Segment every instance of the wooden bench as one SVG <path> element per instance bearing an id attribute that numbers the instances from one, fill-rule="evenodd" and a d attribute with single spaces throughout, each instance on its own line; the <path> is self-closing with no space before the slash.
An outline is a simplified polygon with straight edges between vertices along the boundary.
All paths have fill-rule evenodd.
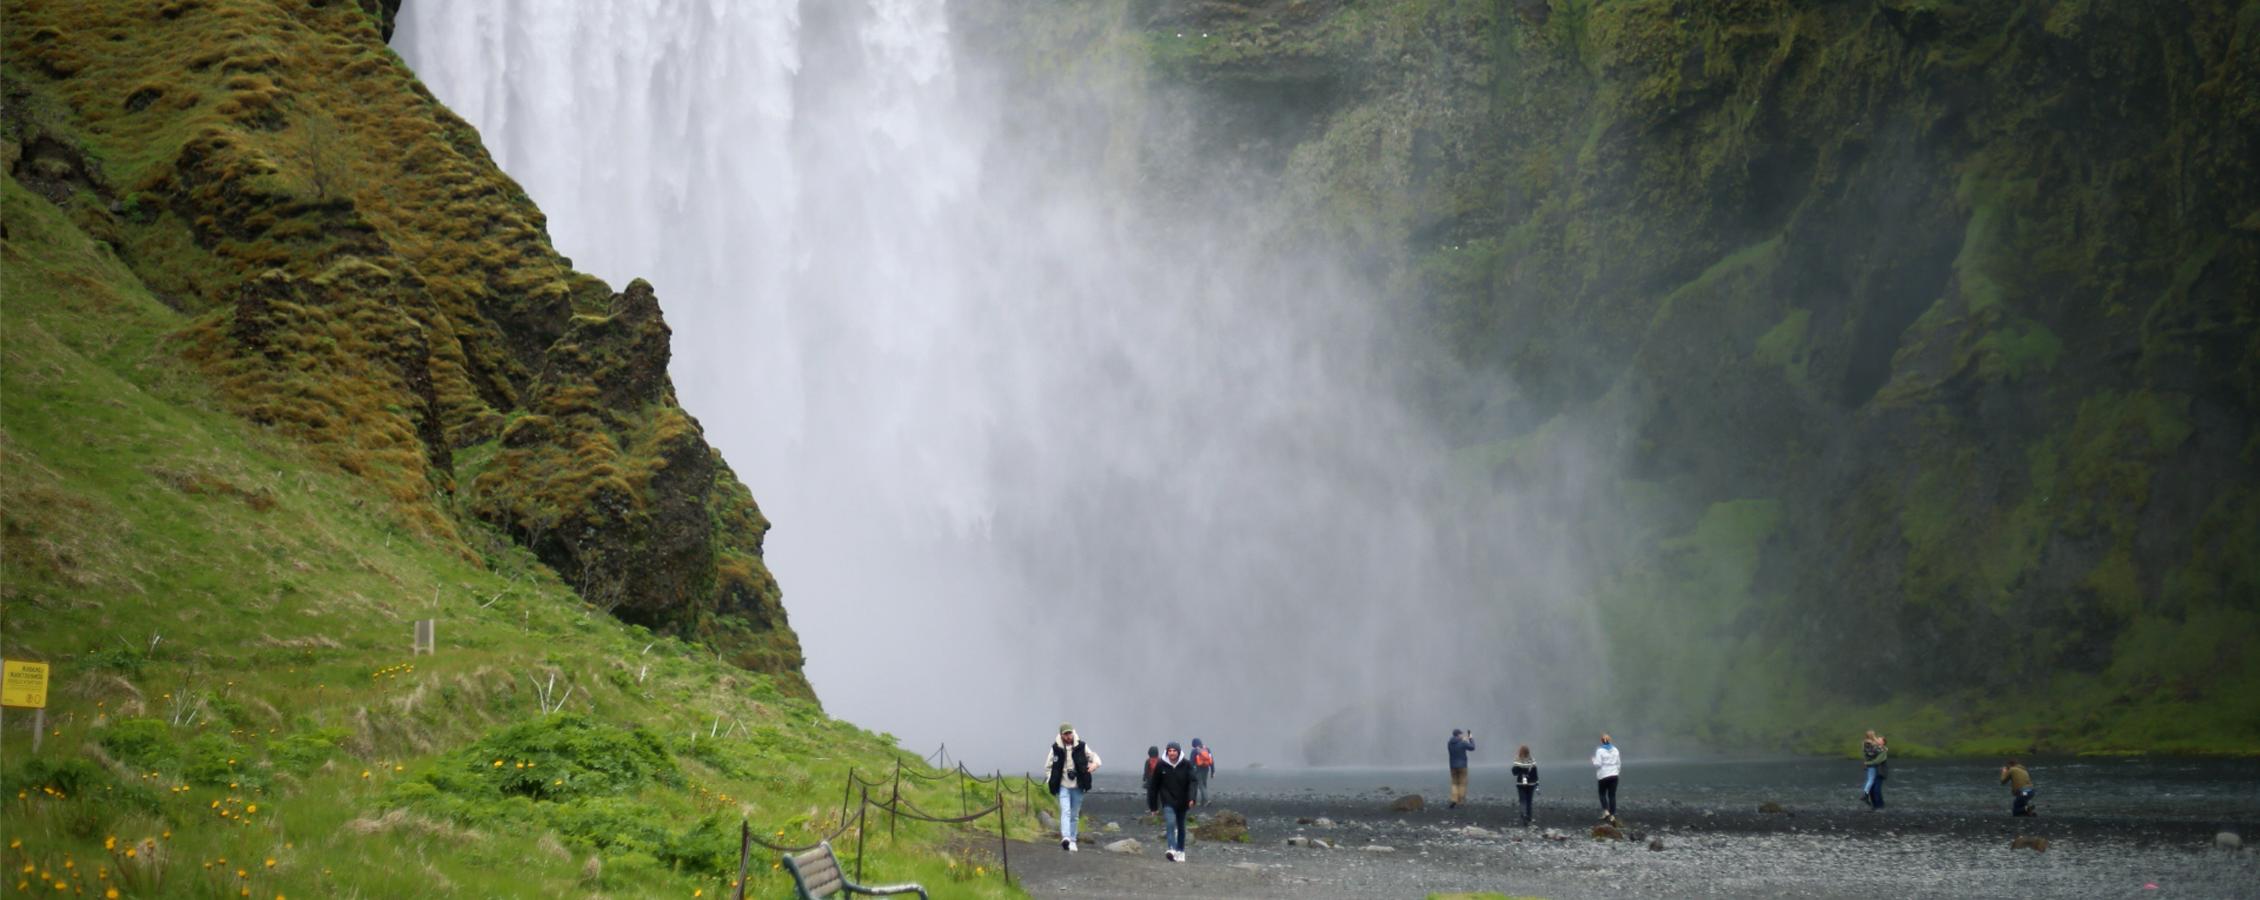
<path id="1" fill-rule="evenodd" d="M 915 893 L 922 900 L 930 900 L 923 886 L 913 884 L 867 887 L 848 881 L 830 844 L 826 841 L 819 844 L 817 848 L 801 854 L 782 854 L 782 861 L 794 878 L 800 895 L 805 900 L 824 900 L 849 894 L 888 895 Z"/>

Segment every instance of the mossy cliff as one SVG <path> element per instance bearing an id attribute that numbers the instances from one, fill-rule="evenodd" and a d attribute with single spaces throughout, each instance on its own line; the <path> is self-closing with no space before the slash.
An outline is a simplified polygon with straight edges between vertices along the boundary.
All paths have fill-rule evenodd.
<path id="1" fill-rule="evenodd" d="M 165 345 L 210 379 L 235 413 L 303 444 L 317 458 L 368 483 L 404 529 L 472 561 L 490 561 L 523 544 L 591 602 L 631 622 L 699 641 L 805 695 L 800 652 L 761 554 L 767 521 L 676 399 L 666 373 L 669 334 L 651 287 L 639 281 L 620 293 L 573 268 L 549 246 L 542 215 L 491 161 L 471 128 L 435 101 L 384 44 L 397 1 L 97 3 L 12 0 L 7 4 L 5 166 L 11 178 L 57 207 L 188 322 Z"/>
<path id="2" fill-rule="evenodd" d="M 1479 480 L 1557 471 L 1555 455 L 1608 461 L 1616 476 L 1584 487 L 1572 526 L 1592 550 L 1593 603 L 1611 646 L 1615 718 L 1735 746 L 1834 746 L 1861 721 L 1937 746 L 2260 751 L 2260 241 L 2260 3 L 2237 2 L 1637 0 L 1092 0 L 1041 13 L 977 4 L 978 34 L 1042 70 L 1068 60 L 1134 52 L 1148 85 L 1185 96 L 1194 153 L 1265 184 L 1286 231 L 1342 247 L 1432 347 L 1419 364 L 1437 417 L 1458 436 Z M 1148 171 L 1188 169 L 1159 148 Z"/>

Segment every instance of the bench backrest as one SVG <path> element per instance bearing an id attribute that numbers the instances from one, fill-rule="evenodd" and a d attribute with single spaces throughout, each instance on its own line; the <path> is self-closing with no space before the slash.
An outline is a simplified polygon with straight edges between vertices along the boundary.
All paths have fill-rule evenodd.
<path id="1" fill-rule="evenodd" d="M 787 860 L 798 880 L 804 893 L 810 897 L 823 898 L 841 892 L 845 879 L 836 856 L 827 842 L 808 852 L 789 856 Z"/>

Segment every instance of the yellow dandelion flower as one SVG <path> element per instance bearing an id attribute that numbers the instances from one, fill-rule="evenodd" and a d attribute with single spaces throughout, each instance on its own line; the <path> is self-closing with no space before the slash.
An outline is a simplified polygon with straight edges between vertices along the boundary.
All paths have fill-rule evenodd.
<path id="1" fill-rule="evenodd" d="M 119 891 L 114 887 L 110 887 L 105 892 L 104 897 L 110 900 L 117 900 L 120 896 Z"/>
<path id="2" fill-rule="evenodd" d="M 369 770 L 363 770 L 360 774 L 361 778 L 365 779 L 369 778 L 371 774 Z"/>
<path id="3" fill-rule="evenodd" d="M 245 811 L 248 813 L 255 813 L 258 811 L 258 807 L 255 803 L 247 806 Z"/>
<path id="4" fill-rule="evenodd" d="M 104 845 L 105 849 L 115 849 L 117 839 L 114 834 L 105 838 Z M 10 845 L 13 846 L 19 846 L 20 842 Z"/>
<path id="5" fill-rule="evenodd" d="M 12 839 L 9 845 L 10 849 L 19 849 L 22 845 L 21 838 L 17 839 Z"/>
<path id="6" fill-rule="evenodd" d="M 247 879 L 249 874 L 246 869 L 239 868 L 236 873 L 239 879 Z"/>
<path id="7" fill-rule="evenodd" d="M 75 861 L 67 858 L 64 864 L 64 869 L 75 869 Z"/>
<path id="8" fill-rule="evenodd" d="M 269 857 L 264 860 L 264 864 L 266 868 L 273 868 L 277 865 L 277 861 L 274 857 Z"/>
<path id="9" fill-rule="evenodd" d="M 134 858 L 137 856 L 137 852 L 135 848 L 131 848 L 129 847 L 124 854 L 127 858 Z"/>

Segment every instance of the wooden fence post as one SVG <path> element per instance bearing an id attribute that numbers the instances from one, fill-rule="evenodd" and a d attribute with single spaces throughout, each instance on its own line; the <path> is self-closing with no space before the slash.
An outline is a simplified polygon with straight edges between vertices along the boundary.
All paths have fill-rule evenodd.
<path id="1" fill-rule="evenodd" d="M 741 818 L 741 852 L 736 887 L 736 900 L 744 900 L 746 893 L 751 842 L 749 821 Z"/>

